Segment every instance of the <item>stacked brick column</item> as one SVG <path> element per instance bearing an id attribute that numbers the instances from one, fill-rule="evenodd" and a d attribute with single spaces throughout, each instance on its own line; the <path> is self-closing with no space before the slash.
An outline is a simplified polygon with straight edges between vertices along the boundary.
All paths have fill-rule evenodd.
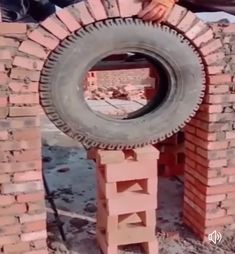
<path id="1" fill-rule="evenodd" d="M 218 44 L 223 42 L 224 46 L 222 50 L 215 50 L 211 55 L 206 58 L 209 73 L 205 99 L 197 115 L 186 128 L 186 144 L 185 190 L 184 205 L 184 221 L 203 239 L 207 240 L 207 235 L 215 230 L 221 231 L 225 229 L 230 230 L 235 229 L 235 162 L 234 158 L 235 152 L 235 139 L 234 122 L 235 116 L 234 105 L 235 101 L 234 86 L 234 59 L 233 55 L 235 51 L 234 45 L 235 31 L 235 26 L 231 25 L 227 27 L 222 27 L 217 24 L 212 26 L 215 32 L 214 36 Z M 216 63 L 212 64 L 213 63 L 216 59 Z"/>
<path id="2" fill-rule="evenodd" d="M 163 141 L 156 145 L 157 149 L 159 149 L 160 153 L 160 156 L 158 162 L 158 171 L 160 176 L 168 177 L 175 176 L 183 175 L 184 171 L 185 159 L 185 150 L 184 137 L 184 133 L 185 132 L 181 131 L 171 137 Z"/>
<path id="3" fill-rule="evenodd" d="M 147 253 L 157 253 L 158 248 L 157 241 L 155 237 L 155 227 L 156 217 L 155 210 L 157 207 L 157 172 L 156 168 L 158 156 L 158 150 L 151 146 L 144 148 L 126 151 L 104 151 L 100 150 L 96 151 L 97 202 L 98 206 L 97 219 L 97 236 L 98 242 L 103 252 L 109 254 L 117 254 L 119 246 L 140 243 Z"/>
<path id="4" fill-rule="evenodd" d="M 47 237 L 46 226 L 46 217 L 42 176 L 41 167 L 41 146 L 40 123 L 37 113 L 39 101 L 38 94 L 38 83 L 40 72 L 36 71 L 32 71 L 29 67 L 31 62 L 27 55 L 17 53 L 17 49 L 22 41 L 26 39 L 27 28 L 25 24 L 20 24 L 0 23 L 0 230 L 0 253 L 46 254 L 47 250 L 46 237 Z M 29 65 L 22 65 L 22 60 Z"/>

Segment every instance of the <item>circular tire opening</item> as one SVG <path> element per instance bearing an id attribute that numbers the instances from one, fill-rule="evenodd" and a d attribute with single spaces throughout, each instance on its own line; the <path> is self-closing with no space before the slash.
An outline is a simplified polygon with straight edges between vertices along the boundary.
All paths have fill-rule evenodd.
<path id="1" fill-rule="evenodd" d="M 71 137 L 81 142 L 87 147 L 97 147 L 111 149 L 119 149 L 139 147 L 161 141 L 179 131 L 195 114 L 198 109 L 203 97 L 205 88 L 205 73 L 200 55 L 188 40 L 171 28 L 150 23 L 146 23 L 141 20 L 132 18 L 124 19 L 118 18 L 95 23 L 82 28 L 63 41 L 49 56 L 42 71 L 40 86 L 41 103 L 48 116 L 58 128 Z M 121 57 L 122 65 L 143 61 L 153 69 L 155 80 L 154 91 L 146 97 L 146 103 L 139 108 L 121 115 L 102 114 L 96 107 L 91 107 L 87 98 L 87 85 L 84 79 L 87 75 L 104 68 L 109 69 L 114 58 L 117 64 Z"/>
<path id="2" fill-rule="evenodd" d="M 99 61 L 95 65 L 91 67 L 84 81 L 84 95 L 86 102 L 93 111 L 101 117 L 108 117 L 123 120 L 129 120 L 141 117 L 162 106 L 174 87 L 174 72 L 169 65 L 164 60 L 159 58 L 156 54 L 129 51 L 125 53 L 123 52 L 113 54 L 106 57 Z"/>

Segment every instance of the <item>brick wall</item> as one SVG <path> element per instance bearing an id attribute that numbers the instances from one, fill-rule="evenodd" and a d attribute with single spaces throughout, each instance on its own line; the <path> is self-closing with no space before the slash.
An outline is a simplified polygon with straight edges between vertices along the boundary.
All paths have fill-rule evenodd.
<path id="1" fill-rule="evenodd" d="M 38 93 L 38 83 L 40 72 L 31 70 L 30 66 L 31 62 L 29 55 L 17 50 L 22 41 L 26 39 L 27 28 L 25 24 L 8 24 L 0 23 L 0 230 L 0 253 L 11 253 L 42 254 L 47 253 L 46 242 L 47 233 L 46 230 L 46 217 L 42 176 L 41 167 L 41 144 L 40 123 L 38 115 L 39 98 Z"/>

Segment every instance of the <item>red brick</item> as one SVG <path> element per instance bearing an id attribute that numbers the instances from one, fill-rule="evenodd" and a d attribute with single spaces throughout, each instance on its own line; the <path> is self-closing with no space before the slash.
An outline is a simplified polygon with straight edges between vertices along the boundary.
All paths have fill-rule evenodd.
<path id="1" fill-rule="evenodd" d="M 207 65 L 211 65 L 224 59 L 225 57 L 225 56 L 224 52 L 220 51 L 222 52 L 217 52 L 209 55 L 205 57 L 204 58 L 205 61 Z"/>
<path id="2" fill-rule="evenodd" d="M 6 72 L 6 64 L 4 63 L 0 63 L 0 72 Z"/>
<path id="3" fill-rule="evenodd" d="M 93 16 L 95 19 L 95 20 L 99 21 L 97 20 L 102 20 L 107 18 L 106 12 L 103 4 L 101 0 L 88 0 L 89 5 Z M 125 6 L 125 3 L 124 4 Z"/>
<path id="4" fill-rule="evenodd" d="M 207 71 L 209 75 L 219 74 L 219 73 L 223 72 L 224 68 L 224 65 L 217 65 L 213 66 L 209 66 L 207 67 Z"/>
<path id="5" fill-rule="evenodd" d="M 235 215 L 235 208 L 231 208 L 227 209 L 227 214 L 230 215 Z"/>
<path id="6" fill-rule="evenodd" d="M 43 185 L 42 181 L 32 181 L 32 182 L 9 184 L 3 184 L 2 187 L 2 193 L 5 194 L 25 193 L 29 192 L 42 191 L 43 189 Z"/>
<path id="7" fill-rule="evenodd" d="M 40 221 L 45 221 L 46 219 L 46 213 L 41 213 L 39 214 L 31 214 L 33 215 L 25 214 L 20 216 L 20 223 L 28 223 Z"/>
<path id="8" fill-rule="evenodd" d="M 36 93 L 33 93 L 29 94 L 14 94 L 10 95 L 10 103 L 15 104 L 39 104 L 39 95 Z"/>
<path id="9" fill-rule="evenodd" d="M 197 136 L 204 140 L 209 141 L 216 141 L 217 137 L 217 133 L 211 133 L 198 129 L 196 131 L 196 136 Z"/>
<path id="10" fill-rule="evenodd" d="M 16 40 L 18 39 L 4 37 L 0 36 L 0 47 L 13 47 L 18 48 L 18 47 L 20 43 L 20 42 Z"/>
<path id="11" fill-rule="evenodd" d="M 39 114 L 39 107 L 37 106 L 30 106 L 26 107 L 11 107 L 10 110 L 10 116 L 16 117 L 21 116 L 35 116 Z"/>
<path id="12" fill-rule="evenodd" d="M 6 35 L 4 36 L 11 34 L 26 34 L 27 28 L 26 24 L 22 23 L 0 23 L 0 35 Z"/>
<path id="13" fill-rule="evenodd" d="M 34 160 L 36 161 L 19 162 L 4 163 L 0 163 L 0 167 L 2 172 L 5 173 L 10 173 L 24 171 L 30 170 L 28 171 L 35 170 L 41 170 L 42 166 L 42 161 L 40 160 Z"/>
<path id="14" fill-rule="evenodd" d="M 9 121 L 9 128 L 14 129 L 22 129 L 26 128 L 39 127 L 40 125 L 40 117 L 34 116 L 36 117 L 10 117 L 12 118 L 8 119 Z M 35 134 L 35 137 L 31 139 L 33 139 L 37 138 Z M 35 128 L 35 132 L 36 134 L 36 130 Z M 21 139 L 23 139 L 22 137 Z"/>
<path id="15" fill-rule="evenodd" d="M 206 32 L 194 39 L 193 43 L 198 47 L 199 47 L 203 44 L 208 42 L 213 39 L 214 35 L 213 31 L 210 29 L 209 28 Z"/>
<path id="16" fill-rule="evenodd" d="M 214 40 L 209 43 L 201 48 L 200 50 L 203 55 L 206 56 L 221 48 L 222 48 L 222 45 L 223 47 L 221 40 L 219 39 L 215 39 L 217 40 Z"/>
<path id="17" fill-rule="evenodd" d="M 209 186 L 215 186 L 227 183 L 228 180 L 227 177 L 215 177 L 217 178 L 212 178 L 208 179 L 207 184 Z"/>
<path id="18" fill-rule="evenodd" d="M 49 50 L 43 47 L 37 43 L 33 41 L 29 40 L 26 40 L 22 42 L 19 48 L 19 52 L 20 51 L 24 53 L 37 57 L 41 59 L 46 59 L 49 53 Z"/>
<path id="19" fill-rule="evenodd" d="M 213 226 L 218 226 L 222 225 L 223 226 L 227 224 L 229 224 L 233 222 L 233 217 L 229 216 L 225 216 L 225 217 L 215 219 L 207 220 L 205 221 L 205 225 L 206 227 Z"/>
<path id="20" fill-rule="evenodd" d="M 35 139 L 37 140 L 30 140 L 12 141 L 0 141 L 0 151 L 8 151 L 23 150 L 21 149 L 28 150 L 34 150 L 41 147 L 41 140 L 39 139 Z"/>
<path id="21" fill-rule="evenodd" d="M 234 101 L 235 97 L 233 94 L 228 94 L 220 95 L 217 94 L 213 95 L 209 95 L 205 97 L 205 99 L 206 103 L 217 104 L 232 102 Z M 226 115 L 225 113 L 224 115 Z"/>
<path id="22" fill-rule="evenodd" d="M 0 235 L 4 236 L 5 235 L 13 235 L 20 234 L 21 232 L 21 226 L 20 224 L 17 224 L 13 225 L 9 225 L 2 227 L 1 228 Z"/>
<path id="23" fill-rule="evenodd" d="M 223 33 L 227 34 L 225 33 L 227 33 L 231 34 L 229 33 L 234 33 L 235 29 L 235 25 L 233 24 L 228 24 L 230 25 L 224 28 L 223 29 Z"/>
<path id="24" fill-rule="evenodd" d="M 22 129 L 17 130 L 13 130 L 13 136 L 14 140 L 25 140 L 36 139 L 41 138 L 41 132 L 40 128 L 36 127 L 32 128 L 28 128 L 21 130 Z"/>
<path id="25" fill-rule="evenodd" d="M 143 1 L 139 0 L 128 0 L 130 1 L 123 0 L 119 0 L 117 1 L 119 8 L 120 12 L 120 16 L 123 17 L 131 17 L 137 15 L 142 9 L 142 7 Z"/>
<path id="26" fill-rule="evenodd" d="M 216 75 L 211 75 L 208 77 L 209 79 L 210 84 L 223 84 L 230 83 L 232 82 L 232 78 L 230 74 L 220 74 Z"/>
<path id="27" fill-rule="evenodd" d="M 231 176 L 229 176 L 229 178 L 228 182 L 231 183 L 235 183 L 235 175 Z"/>
<path id="28" fill-rule="evenodd" d="M 38 92 L 38 88 L 39 86 L 38 82 L 31 82 L 28 84 L 27 82 L 27 84 L 23 82 L 11 81 L 9 84 L 9 86 L 12 92 L 19 93 L 36 93 Z"/>
<path id="29" fill-rule="evenodd" d="M 13 68 L 11 71 L 11 73 L 10 77 L 13 79 L 15 79 L 30 82 L 28 81 L 33 81 L 38 82 L 40 79 L 40 72 L 38 71 L 33 71 L 22 69 L 17 68 Z"/>
<path id="30" fill-rule="evenodd" d="M 120 17 L 119 8 L 117 4 L 117 1 L 115 0 L 110 0 L 108 1 L 103 1 L 103 3 L 107 12 L 109 18 L 118 17 Z"/>
<path id="31" fill-rule="evenodd" d="M 158 150 L 154 147 L 150 145 L 151 146 L 147 146 L 140 148 L 133 149 L 133 158 L 137 161 L 146 160 L 150 160 L 151 158 L 153 159 L 157 159 L 159 158 L 159 154 L 160 154 Z"/>
<path id="32" fill-rule="evenodd" d="M 0 97 L 0 107 L 6 107 L 8 104 L 8 97 L 7 96 L 5 97 Z"/>
<path id="33" fill-rule="evenodd" d="M 6 174 L 0 174 L 0 184 L 5 183 L 6 183 L 10 182 L 10 178 L 11 180 L 10 175 Z"/>
<path id="34" fill-rule="evenodd" d="M 15 200 L 14 196 L 6 195 L 0 195 L 0 206 L 7 206 L 12 204 L 15 203 Z"/>
<path id="35" fill-rule="evenodd" d="M 208 89 L 209 94 L 222 94 L 231 92 L 229 90 L 229 86 L 227 85 L 210 85 L 209 84 Z"/>
<path id="36" fill-rule="evenodd" d="M 81 2 L 74 4 L 74 8 L 79 12 L 80 19 L 83 25 L 86 25 L 94 22 L 95 21 L 89 12 L 85 3 L 86 2 Z"/>
<path id="37" fill-rule="evenodd" d="M 191 134 L 195 134 L 196 132 L 196 128 L 192 126 L 188 125 L 185 127 L 185 131 L 191 133 Z M 187 135 L 187 134 L 186 133 L 186 135 Z"/>
<path id="38" fill-rule="evenodd" d="M 1 216 L 0 219 L 0 227 L 5 226 L 6 226 L 18 223 L 18 219 L 14 216 Z"/>
<path id="39" fill-rule="evenodd" d="M 18 67 L 23 68 L 30 70 L 40 70 L 38 71 L 42 70 L 44 63 L 44 61 L 36 59 L 34 59 L 27 57 L 19 56 L 17 56 L 14 58 L 13 65 Z"/>
<path id="40" fill-rule="evenodd" d="M 42 230 L 44 231 L 40 231 L 31 233 L 25 233 L 21 235 L 21 240 L 24 242 L 34 241 L 37 240 L 46 239 L 47 237 L 47 232 L 46 230 Z"/>
<path id="41" fill-rule="evenodd" d="M 235 175 L 235 168 L 222 168 L 221 170 L 221 174 L 224 175 Z"/>
<path id="42" fill-rule="evenodd" d="M 39 159 L 41 156 L 41 150 L 29 150 L 25 151 L 15 151 L 13 152 L 14 156 L 14 160 L 17 161 L 21 162 L 30 160 L 30 161 Z"/>
<path id="43" fill-rule="evenodd" d="M 122 195 L 118 198 L 108 200 L 107 203 L 107 210 L 110 215 L 116 215 L 125 214 L 133 212 L 138 212 L 142 211 L 143 207 L 147 210 L 152 210 L 156 209 L 157 205 L 156 195 L 141 194 L 143 195 L 135 195 L 135 193 L 129 193 L 131 194 Z M 130 201 L 132 205 L 130 207 Z"/>
<path id="44" fill-rule="evenodd" d="M 196 36 L 206 28 L 207 28 L 207 26 L 203 21 L 199 20 L 190 30 L 185 33 L 186 37 L 187 37 L 192 40 L 196 38 Z"/>
<path id="45" fill-rule="evenodd" d="M 230 184 L 223 184 L 225 185 L 216 186 L 208 188 L 206 188 L 206 193 L 207 195 L 220 194 L 226 193 L 235 192 L 235 186 Z"/>
<path id="46" fill-rule="evenodd" d="M 52 16 L 41 22 L 41 26 L 42 26 L 47 30 L 50 32 L 59 39 L 62 40 L 69 36 L 69 32 L 68 31 L 65 27 L 63 23 L 61 23 L 61 21 L 54 16 Z"/>
<path id="47" fill-rule="evenodd" d="M 196 147 L 196 152 L 203 157 L 209 159 L 209 160 L 213 160 L 225 158 L 227 157 L 227 150 L 212 151 L 208 151 L 199 147 L 197 149 Z"/>
<path id="48" fill-rule="evenodd" d="M 56 37 L 49 33 L 45 30 L 41 28 L 36 28 L 38 29 L 33 30 L 28 36 L 30 39 L 47 48 L 51 50 L 55 49 L 58 45 L 59 43 L 59 39 L 56 38 Z"/>
<path id="49" fill-rule="evenodd" d="M 0 207 L 0 216 L 11 215 L 15 215 L 24 214 L 26 212 L 26 208 L 25 204 L 16 204 L 6 207 Z"/>
<path id="50" fill-rule="evenodd" d="M 189 11 L 188 11 L 184 18 L 182 20 L 177 26 L 177 27 L 180 31 L 184 32 L 188 31 L 191 27 L 193 23 L 196 19 L 196 15 L 193 13 Z"/>
<path id="51" fill-rule="evenodd" d="M 46 249 L 43 249 L 39 250 L 35 250 L 23 253 L 26 254 L 48 254 L 48 251 Z"/>
<path id="52" fill-rule="evenodd" d="M 8 140 L 8 132 L 6 131 L 0 131 L 0 140 L 3 141 Z"/>
<path id="53" fill-rule="evenodd" d="M 226 139 L 235 139 L 235 131 L 230 131 L 232 132 L 226 132 Z"/>
<path id="54" fill-rule="evenodd" d="M 47 248 L 47 244 L 45 240 L 36 240 L 38 241 L 33 241 L 32 244 L 33 245 L 35 249 L 46 249 Z"/>
<path id="55" fill-rule="evenodd" d="M 38 180 L 42 180 L 42 173 L 39 171 L 27 171 L 25 172 L 15 173 L 13 176 L 13 182 L 24 182 Z"/>
<path id="56" fill-rule="evenodd" d="M 30 247 L 29 243 L 25 243 L 21 242 L 21 243 L 14 244 L 4 245 L 3 248 L 4 253 L 19 253 L 19 252 L 21 253 L 27 251 L 31 250 L 30 249 Z"/>
<path id="57" fill-rule="evenodd" d="M 175 5 L 172 10 L 167 20 L 168 23 L 174 26 L 177 26 L 187 13 L 187 10 L 185 8 L 178 5 Z"/>
<path id="58" fill-rule="evenodd" d="M 43 220 L 39 221 L 28 223 L 23 224 L 22 229 L 23 233 L 33 232 L 42 231 L 40 230 L 45 230 L 46 228 L 46 220 Z"/>
<path id="59" fill-rule="evenodd" d="M 25 194 L 21 194 L 16 196 L 16 199 L 18 203 L 25 203 L 32 202 L 43 201 L 45 196 L 44 192 L 42 191 L 33 193 Z"/>
<path id="60" fill-rule="evenodd" d="M 229 200 L 225 200 L 221 202 L 221 207 L 224 208 L 224 207 L 227 208 L 235 208 L 235 199 L 227 199 Z"/>
<path id="61" fill-rule="evenodd" d="M 125 158 L 124 153 L 121 151 L 108 151 L 100 150 L 99 150 L 97 155 L 96 153 L 96 159 L 97 163 L 101 165 L 117 163 L 123 162 Z"/>
<path id="62" fill-rule="evenodd" d="M 190 150 L 194 152 L 196 150 L 196 146 L 193 144 L 189 142 L 185 142 L 185 148 Z"/>
<path id="63" fill-rule="evenodd" d="M 0 81 L 1 85 L 6 85 L 8 82 L 9 78 L 7 74 L 5 73 L 0 73 Z"/>
<path id="64" fill-rule="evenodd" d="M 0 246 L 10 244 L 18 243 L 19 241 L 19 236 L 17 235 L 13 235 L 9 236 L 0 236 Z"/>
<path id="65" fill-rule="evenodd" d="M 209 195 L 205 197 L 206 201 L 205 199 L 206 203 L 214 203 L 219 202 L 225 200 L 226 196 L 225 194 L 220 194 L 222 195 Z"/>
<path id="66" fill-rule="evenodd" d="M 79 29 L 81 26 L 69 11 L 69 10 L 67 7 L 66 9 L 62 9 L 57 12 L 56 14 L 57 16 L 70 31 L 73 32 Z"/>
<path id="67" fill-rule="evenodd" d="M 11 60 L 12 59 L 12 55 L 11 51 L 6 49 L 2 49 L 2 51 L 0 48 L 0 60 Z"/>
<path id="68" fill-rule="evenodd" d="M 123 181 L 133 180 L 133 170 L 135 170 L 135 177 L 136 181 L 138 179 L 151 178 L 156 176 L 157 160 L 155 160 L 151 159 L 144 162 L 126 161 L 122 163 L 114 164 L 110 164 L 106 165 L 105 170 L 105 177 L 106 181 L 110 182 Z M 125 174 L 123 174 L 120 170 L 120 168 L 125 168 Z"/>
<path id="69" fill-rule="evenodd" d="M 6 118 L 8 115 L 8 109 L 9 111 L 8 107 L 0 107 L 0 119 Z"/>
<path id="70" fill-rule="evenodd" d="M 33 213 L 38 212 L 36 213 L 44 211 L 45 207 L 45 204 L 43 200 L 42 202 L 32 203 L 28 203 L 27 205 L 28 211 L 29 213 Z"/>

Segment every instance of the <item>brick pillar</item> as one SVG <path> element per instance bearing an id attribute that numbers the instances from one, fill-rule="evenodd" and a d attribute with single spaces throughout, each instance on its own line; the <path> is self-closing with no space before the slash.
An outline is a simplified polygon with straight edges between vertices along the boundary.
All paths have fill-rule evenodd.
<path id="1" fill-rule="evenodd" d="M 218 25 L 214 25 L 215 38 L 222 41 L 224 46 L 222 50 L 216 51 L 205 59 L 208 65 L 208 74 L 206 95 L 197 115 L 186 128 L 186 144 L 185 190 L 184 203 L 184 222 L 193 229 L 202 239 L 207 240 L 207 236 L 215 230 L 221 231 L 225 229 L 230 230 L 235 228 L 235 162 L 234 158 L 235 152 L 235 133 L 234 124 L 235 114 L 234 108 L 235 98 L 234 89 L 235 85 L 234 80 L 234 57 L 235 50 L 234 46 L 235 26 L 234 24 L 224 28 Z M 216 61 L 216 63 L 210 64 Z"/>
<path id="2" fill-rule="evenodd" d="M 156 145 L 157 148 L 160 152 L 160 156 L 158 162 L 158 171 L 160 176 L 168 177 L 175 176 L 183 175 L 184 171 L 185 159 L 185 152 L 184 135 L 184 131 L 179 131 L 179 132 L 175 134 L 171 137 L 163 141 Z"/>
<path id="3" fill-rule="evenodd" d="M 0 230 L 0 253 L 46 254 L 47 250 L 46 237 L 47 239 L 46 224 L 46 216 L 42 176 L 40 123 L 38 115 L 39 100 L 38 97 L 38 84 L 39 72 L 35 71 L 29 71 L 28 66 L 22 67 L 16 67 L 17 63 L 19 64 L 20 59 L 28 56 L 21 53 L 17 53 L 17 49 L 22 41 L 26 38 L 27 28 L 25 24 L 7 23 L 0 23 Z M 16 54 L 21 54 L 17 59 Z"/>
<path id="4" fill-rule="evenodd" d="M 127 151 L 104 151 L 100 150 L 96 151 L 97 194 L 97 202 L 98 206 L 97 217 L 97 239 L 103 253 L 112 254 L 118 253 L 118 246 L 125 245 L 140 243 L 147 253 L 154 254 L 158 253 L 158 245 L 155 236 L 155 231 L 156 217 L 155 210 L 157 207 L 157 171 L 156 166 L 159 153 L 154 147 L 150 146 L 144 148 Z"/>

